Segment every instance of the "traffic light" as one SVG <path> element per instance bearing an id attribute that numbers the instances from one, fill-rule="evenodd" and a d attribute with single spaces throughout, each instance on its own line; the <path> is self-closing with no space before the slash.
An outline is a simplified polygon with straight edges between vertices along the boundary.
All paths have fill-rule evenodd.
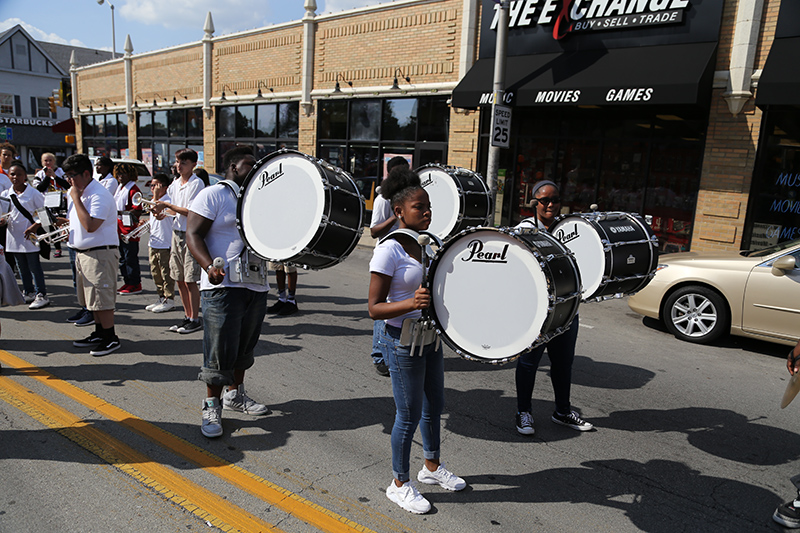
<path id="1" fill-rule="evenodd" d="M 55 97 L 51 96 L 52 97 L 48 97 L 49 107 L 51 113 L 56 113 L 57 111 L 57 107 L 55 99 Z"/>
<path id="2" fill-rule="evenodd" d="M 62 107 L 72 108 L 71 83 L 69 78 L 65 78 L 61 80 L 59 88 L 59 96 L 61 108 Z"/>

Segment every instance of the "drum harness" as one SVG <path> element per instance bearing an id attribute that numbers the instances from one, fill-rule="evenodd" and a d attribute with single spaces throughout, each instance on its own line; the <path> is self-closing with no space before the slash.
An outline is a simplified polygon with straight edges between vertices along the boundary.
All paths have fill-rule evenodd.
<path id="1" fill-rule="evenodd" d="M 418 356 L 422 355 L 424 347 L 436 342 L 435 350 L 440 347 L 441 341 L 437 331 L 434 327 L 427 309 L 422 309 L 419 318 L 408 318 L 403 321 L 399 343 L 403 346 L 410 346 L 409 355 L 414 356 L 418 346 Z M 382 243 L 391 238 L 396 238 L 400 235 L 405 235 L 414 239 L 421 246 L 422 282 L 422 288 L 428 288 L 427 275 L 428 264 L 430 259 L 429 245 L 432 240 L 440 248 L 443 242 L 435 235 L 425 231 L 418 233 L 405 227 L 389 233 L 378 242 Z"/>
<path id="2" fill-rule="evenodd" d="M 260 285 L 268 285 L 268 266 L 267 261 L 249 252 L 247 246 L 244 246 L 242 251 L 238 257 L 229 265 L 230 281 L 237 283 L 250 283 Z M 235 198 L 239 198 L 240 188 L 238 184 L 231 180 L 226 179 L 218 182 L 230 189 L 233 193 Z"/>

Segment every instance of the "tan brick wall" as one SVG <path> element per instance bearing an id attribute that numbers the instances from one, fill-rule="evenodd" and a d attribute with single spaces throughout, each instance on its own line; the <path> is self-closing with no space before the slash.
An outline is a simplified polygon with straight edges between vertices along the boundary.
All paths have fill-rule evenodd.
<path id="1" fill-rule="evenodd" d="M 124 65 L 120 61 L 110 64 L 102 64 L 87 71 L 80 72 L 77 79 L 78 91 L 78 105 L 81 110 L 85 110 L 91 105 L 95 112 L 102 111 L 103 105 L 110 106 L 125 105 L 125 82 Z"/>
<path id="2" fill-rule="evenodd" d="M 166 105 L 171 103 L 174 96 L 177 100 L 194 99 L 201 98 L 203 93 L 202 85 L 203 79 L 202 46 L 199 45 L 137 58 L 135 55 L 132 64 L 133 94 L 140 107 L 145 101 L 152 105 L 153 100 L 157 100 L 160 105 Z"/>
<path id="3" fill-rule="evenodd" d="M 451 108 L 450 119 L 450 134 L 448 148 L 448 164 L 474 170 L 477 170 L 477 145 L 479 138 L 479 127 L 480 111 L 466 111 L 466 115 L 461 109 L 457 114 L 454 108 Z"/>
<path id="4" fill-rule="evenodd" d="M 458 81 L 458 58 L 461 36 L 462 0 L 445 0 L 383 11 L 321 21 L 318 26 L 315 40 L 314 89 L 333 90 L 338 73 L 356 87 L 391 86 L 397 68 L 412 79 L 410 85 L 454 81 Z M 401 88 L 409 85 L 403 80 L 399 80 Z"/>
<path id="5" fill-rule="evenodd" d="M 210 173 L 223 173 L 223 169 L 217 168 L 216 132 L 216 108 L 212 107 L 210 119 L 204 116 L 203 129 L 204 155 L 204 168 Z"/>

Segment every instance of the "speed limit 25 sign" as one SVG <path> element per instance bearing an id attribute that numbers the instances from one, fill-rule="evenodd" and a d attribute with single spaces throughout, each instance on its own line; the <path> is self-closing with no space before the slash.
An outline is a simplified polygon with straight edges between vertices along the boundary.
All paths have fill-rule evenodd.
<path id="1" fill-rule="evenodd" d="M 509 148 L 510 144 L 510 126 L 512 114 L 512 108 L 500 105 L 495 105 L 492 123 L 491 145 L 496 147 L 505 148 Z"/>

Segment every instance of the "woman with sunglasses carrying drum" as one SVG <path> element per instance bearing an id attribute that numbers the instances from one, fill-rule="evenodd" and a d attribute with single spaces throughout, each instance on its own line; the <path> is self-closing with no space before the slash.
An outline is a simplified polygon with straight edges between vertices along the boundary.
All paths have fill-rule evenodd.
<path id="1" fill-rule="evenodd" d="M 376 246 L 370 265 L 369 312 L 373 320 L 385 320 L 379 339 L 379 345 L 389 368 L 396 407 L 396 416 L 391 435 L 393 481 L 386 490 L 387 497 L 405 510 L 417 514 L 427 513 L 432 506 L 419 492 L 410 478 L 410 451 L 416 427 L 420 426 L 425 462 L 417 477 L 419 482 L 439 485 L 447 490 L 458 491 L 466 487 L 466 482 L 448 471 L 440 461 L 440 419 L 444 403 L 444 372 L 442 347 L 434 335 L 423 333 L 410 342 L 405 332 L 418 321 L 423 309 L 429 308 L 431 297 L 429 289 L 422 287 L 424 273 L 422 248 L 412 234 L 428 229 L 431 221 L 431 207 L 428 195 L 422 187 L 419 176 L 414 171 L 397 169 L 383 182 L 381 194 L 390 202 L 401 229 L 389 235 Z"/>
<path id="2" fill-rule="evenodd" d="M 593 425 L 585 421 L 571 408 L 570 401 L 571 377 L 579 324 L 578 316 L 576 315 L 568 331 L 539 346 L 521 355 L 517 362 L 515 378 L 516 384 L 518 411 L 516 415 L 516 427 L 519 434 L 531 436 L 535 433 L 533 417 L 531 413 L 532 397 L 537 369 L 546 348 L 550 361 L 550 375 L 554 391 L 556 408 L 551 417 L 554 423 L 572 428 L 579 431 L 588 431 L 593 429 Z M 534 185 L 532 203 L 536 210 L 536 216 L 522 220 L 517 228 L 536 228 L 545 232 L 552 226 L 561 209 L 560 191 L 557 185 L 549 180 L 541 180 Z"/>

